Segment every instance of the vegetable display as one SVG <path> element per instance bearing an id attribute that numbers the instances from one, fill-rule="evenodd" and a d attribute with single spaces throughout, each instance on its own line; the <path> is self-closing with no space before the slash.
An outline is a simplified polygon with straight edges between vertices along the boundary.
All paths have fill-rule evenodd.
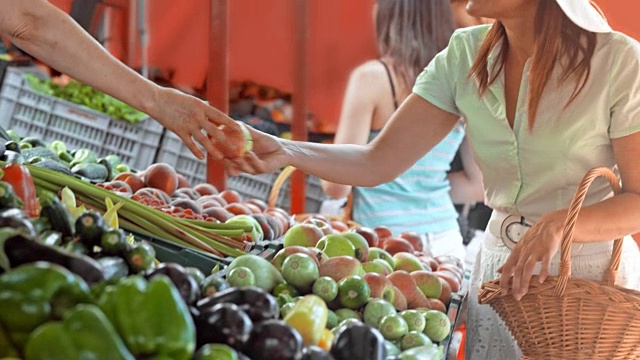
<path id="1" fill-rule="evenodd" d="M 35 75 L 31 74 L 24 74 L 26 80 L 33 89 L 39 92 L 57 97 L 74 103 L 86 106 L 92 109 L 102 112 L 115 118 L 124 120 L 134 125 L 149 116 L 122 102 L 91 87 L 72 80 L 67 86 L 61 86 L 49 80 L 41 79 Z"/>

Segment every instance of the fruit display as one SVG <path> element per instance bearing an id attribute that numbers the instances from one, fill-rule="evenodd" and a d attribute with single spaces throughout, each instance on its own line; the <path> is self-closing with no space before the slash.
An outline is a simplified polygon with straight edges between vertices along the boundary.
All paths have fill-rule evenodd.
<path id="1" fill-rule="evenodd" d="M 453 294 L 461 290 L 463 267 L 456 258 L 431 256 L 423 248 L 419 234 L 408 232 L 393 234 L 385 227 L 349 227 L 344 223 L 315 214 L 296 224 L 287 212 L 256 199 L 244 199 L 231 189 L 221 191 L 208 184 L 190 184 L 168 164 L 157 163 L 137 173 L 129 169 L 96 184 L 79 176 L 68 176 L 50 168 L 37 166 L 38 162 L 4 164 L 0 192 L 0 291 L 12 295 L 0 298 L 0 313 L 0 355 L 36 359 L 51 359 L 46 344 L 55 341 L 63 345 L 64 358 L 76 358 L 82 354 L 98 359 L 126 359 L 160 357 L 175 359 L 284 359 L 303 360 L 326 359 L 443 359 L 452 324 L 447 312 Z M 121 229 L 167 240 L 185 248 L 226 257 L 225 262 L 208 274 L 193 266 L 157 261 L 154 247 Z M 269 256 L 266 252 L 246 253 L 261 243 L 273 244 L 278 251 Z M 93 161 L 90 153 L 84 152 L 77 156 Z M 39 309 L 37 314 L 27 310 L 26 305 Z"/>
<path id="2" fill-rule="evenodd" d="M 357 227 L 346 231 L 338 224 L 333 226 L 321 216 L 313 216 L 291 226 L 282 239 L 284 247 L 269 261 L 252 254 L 237 257 L 226 270 L 227 282 L 258 287 L 276 297 L 282 320 L 299 331 L 306 345 L 326 347 L 325 337 L 334 336 L 346 327 L 362 326 L 370 330 L 382 345 L 379 350 L 382 357 L 372 358 L 407 359 L 421 358 L 438 360 L 444 356 L 443 341 L 449 336 L 452 326 L 447 310 L 452 294 L 460 290 L 463 273 L 461 262 L 451 257 L 432 257 L 424 252 L 419 235 L 407 231 L 395 236 L 384 227 L 375 228 Z M 341 348 L 344 353 L 359 359 L 363 357 Z M 336 351 L 330 348 L 334 357 Z"/>

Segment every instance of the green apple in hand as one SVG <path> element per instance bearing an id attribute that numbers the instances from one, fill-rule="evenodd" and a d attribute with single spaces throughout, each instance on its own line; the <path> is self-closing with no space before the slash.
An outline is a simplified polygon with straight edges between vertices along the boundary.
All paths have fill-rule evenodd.
<path id="1" fill-rule="evenodd" d="M 329 257 L 342 256 L 346 256 L 355 257 L 356 250 L 353 244 L 345 237 L 340 234 L 330 234 L 324 236 L 317 242 L 316 247 L 321 250 Z"/>

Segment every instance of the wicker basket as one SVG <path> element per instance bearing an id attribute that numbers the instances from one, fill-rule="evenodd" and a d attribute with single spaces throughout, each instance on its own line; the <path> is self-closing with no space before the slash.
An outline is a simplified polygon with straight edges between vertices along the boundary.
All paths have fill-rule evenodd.
<path id="1" fill-rule="evenodd" d="M 301 222 L 314 215 L 321 215 L 330 220 L 336 220 L 344 222 L 350 229 L 361 225 L 351 220 L 351 216 L 353 205 L 353 198 L 351 193 L 350 195 L 341 215 L 328 215 L 308 213 L 296 214 L 293 215 L 295 222 Z M 276 179 L 270 192 L 268 200 L 268 205 L 271 207 L 276 206 L 279 194 L 283 186 L 294 171 L 300 171 L 292 166 L 288 166 L 282 171 Z"/>
<path id="2" fill-rule="evenodd" d="M 640 292 L 619 287 L 614 284 L 621 259 L 622 239 L 615 240 L 611 262 L 602 282 L 589 281 L 571 277 L 571 245 L 575 223 L 590 184 L 599 176 L 605 177 L 610 183 L 617 195 L 620 191 L 619 181 L 614 173 L 606 168 L 597 168 L 588 172 L 583 179 L 572 201 L 565 224 L 561 246 L 560 276 L 548 277 L 543 284 L 532 279 L 529 291 L 520 301 L 516 301 L 510 294 L 504 295 L 500 293 L 500 280 L 495 280 L 484 283 L 479 293 L 479 303 L 490 305 L 504 321 L 515 338 L 523 353 L 522 359 L 640 359 Z"/>

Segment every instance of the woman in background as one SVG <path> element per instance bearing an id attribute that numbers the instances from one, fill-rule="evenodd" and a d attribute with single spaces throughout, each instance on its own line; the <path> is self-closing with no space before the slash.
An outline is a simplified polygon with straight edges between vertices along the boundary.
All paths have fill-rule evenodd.
<path id="1" fill-rule="evenodd" d="M 333 198 L 345 198 L 353 191 L 353 220 L 367 227 L 388 226 L 394 234 L 404 231 L 414 231 L 425 236 L 428 248 L 433 255 L 453 255 L 463 260 L 465 252 L 454 206 L 452 200 L 457 203 L 477 202 L 483 199 L 481 176 L 464 139 L 464 124 L 461 120 L 438 146 L 395 180 L 375 187 L 354 187 L 323 181 L 322 186 L 327 195 Z M 367 144 L 377 136 L 399 106 L 409 94 L 417 76 L 436 54 L 445 48 L 455 27 L 449 2 L 437 0 L 378 0 L 374 6 L 374 17 L 376 37 L 380 58 L 365 62 L 352 71 L 346 91 L 339 123 L 334 142 L 338 144 Z M 447 175 L 451 162 L 460 147 L 465 171 L 453 172 Z"/>

